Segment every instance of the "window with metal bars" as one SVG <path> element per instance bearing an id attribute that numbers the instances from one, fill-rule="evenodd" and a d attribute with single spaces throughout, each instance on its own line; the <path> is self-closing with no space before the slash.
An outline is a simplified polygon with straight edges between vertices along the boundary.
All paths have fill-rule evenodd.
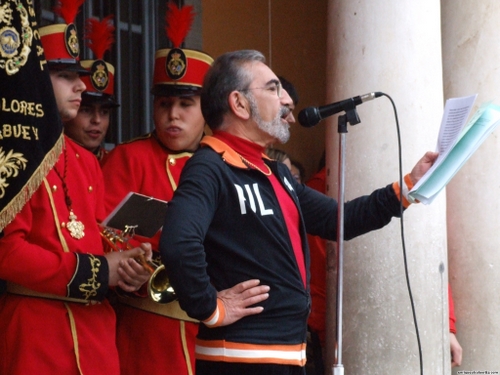
<path id="1" fill-rule="evenodd" d="M 116 41 L 111 51 L 106 52 L 104 59 L 115 67 L 115 96 L 121 106 L 112 113 L 110 126 L 105 141 L 109 149 L 117 144 L 153 130 L 152 104 L 153 98 L 150 94 L 154 62 L 154 56 L 157 49 L 172 47 L 165 34 L 165 17 L 168 1 L 152 0 L 86 0 L 83 5 L 75 21 L 82 47 L 84 46 L 83 35 L 85 20 L 90 17 L 103 18 L 113 13 L 116 30 L 115 35 Z M 181 6 L 186 4 L 193 5 L 198 15 L 184 44 L 186 48 L 201 49 L 201 0 L 194 1 L 176 1 L 177 5 Z M 37 9 L 38 22 L 40 26 L 64 22 L 54 14 L 53 9 L 58 0 L 35 0 L 35 5 Z M 89 49 L 84 47 L 81 51 L 80 59 L 93 59 L 94 57 Z"/>

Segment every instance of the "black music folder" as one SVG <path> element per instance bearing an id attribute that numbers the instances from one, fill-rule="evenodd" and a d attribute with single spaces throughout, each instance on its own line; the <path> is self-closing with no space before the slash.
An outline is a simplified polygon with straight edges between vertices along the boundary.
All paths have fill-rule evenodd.
<path id="1" fill-rule="evenodd" d="M 167 208 L 168 202 L 133 192 L 129 192 L 126 196 L 108 216 L 102 223 L 105 226 L 124 231 L 127 227 L 134 226 L 134 230 L 135 234 L 149 238 L 153 237 L 163 226 Z"/>

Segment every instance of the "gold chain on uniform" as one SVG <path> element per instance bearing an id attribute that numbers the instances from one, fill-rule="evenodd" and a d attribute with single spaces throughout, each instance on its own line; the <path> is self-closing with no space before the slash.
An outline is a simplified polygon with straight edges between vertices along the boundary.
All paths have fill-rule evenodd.
<path id="1" fill-rule="evenodd" d="M 84 237 L 85 233 L 84 232 L 85 227 L 83 223 L 77 220 L 77 217 L 74 213 L 72 206 L 72 202 L 66 182 L 67 172 L 67 163 L 68 165 L 66 145 L 63 150 L 64 156 L 64 164 L 63 175 L 61 175 L 55 166 L 53 168 L 57 175 L 60 179 L 62 183 L 63 193 L 64 193 L 65 203 L 68 209 L 69 213 L 68 222 L 64 225 L 69 232 L 71 236 L 76 239 L 80 239 Z"/>

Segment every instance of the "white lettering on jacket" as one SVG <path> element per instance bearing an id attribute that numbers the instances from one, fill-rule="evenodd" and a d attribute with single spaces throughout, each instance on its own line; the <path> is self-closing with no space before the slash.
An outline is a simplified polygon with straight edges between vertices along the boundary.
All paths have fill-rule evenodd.
<path id="1" fill-rule="evenodd" d="M 286 177 L 284 177 L 284 182 L 290 191 L 293 191 L 294 190 L 293 187 Z"/>
<path id="2" fill-rule="evenodd" d="M 257 183 L 255 183 L 251 186 L 245 183 L 244 189 L 240 186 L 236 184 L 234 185 L 236 189 L 238 196 L 241 211 L 242 215 L 247 214 L 246 206 L 245 202 L 248 200 L 250 207 L 254 213 L 257 213 L 257 209 L 256 202 L 257 201 L 260 213 L 261 216 L 272 215 L 274 210 L 265 208 L 264 202 L 260 193 L 259 187 Z"/>

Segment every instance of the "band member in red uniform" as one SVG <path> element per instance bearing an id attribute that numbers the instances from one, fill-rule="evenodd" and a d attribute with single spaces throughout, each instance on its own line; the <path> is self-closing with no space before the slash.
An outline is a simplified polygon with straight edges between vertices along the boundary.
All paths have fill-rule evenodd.
<path id="1" fill-rule="evenodd" d="M 10 224 L 5 227 L 0 243 L 0 278 L 7 281 L 7 292 L 0 297 L 0 375 L 30 374 L 101 375 L 119 375 L 119 363 L 115 340 L 115 314 L 105 296 L 110 287 L 119 286 L 130 292 L 137 290 L 148 278 L 148 273 L 133 258 L 143 255 L 151 257 L 151 245 L 143 245 L 128 252 L 104 254 L 98 222 L 104 215 L 102 174 L 96 157 L 64 136 L 62 140 L 62 153 L 39 187 Z M 51 98 L 51 105 L 57 108 L 63 122 L 76 116 L 85 86 L 78 75 L 84 72 L 78 61 L 78 42 L 72 16 L 66 24 L 47 26 L 39 30 L 42 44 L 46 46 L 45 56 L 55 96 Z M 30 83 L 37 82 L 42 77 L 33 77 Z"/>
<path id="2" fill-rule="evenodd" d="M 154 97 L 154 119 L 155 129 L 152 133 L 118 146 L 105 157 L 102 164 L 106 187 L 106 208 L 109 213 L 131 191 L 168 201 L 172 198 L 173 193 L 177 186 L 183 166 L 197 148 L 202 137 L 205 123 L 201 111 L 199 94 L 205 73 L 214 59 L 203 52 L 179 48 L 184 35 L 175 37 L 174 32 L 181 29 L 187 30 L 186 26 L 175 24 L 176 20 L 187 18 L 176 14 L 183 11 L 191 15 L 192 7 L 177 9 L 174 3 L 170 2 L 167 18 L 168 26 L 167 34 L 175 47 L 171 49 L 161 49 L 156 51 L 152 93 Z M 145 294 L 141 297 L 120 297 L 117 309 L 117 344 L 119 351 L 122 374 L 167 374 L 178 375 L 194 373 L 194 353 L 195 339 L 198 329 L 198 323 L 186 315 L 179 307 L 177 302 L 159 304 L 152 301 Z M 157 249 L 160 232 L 152 240 L 153 249 Z"/>
<path id="3" fill-rule="evenodd" d="M 110 49 L 114 41 L 113 33 L 115 29 L 112 23 L 112 16 L 108 16 L 100 22 L 93 17 L 87 20 L 84 40 L 88 41 L 87 45 L 93 52 L 96 60 L 81 60 L 81 65 L 89 71 L 89 75 L 81 77 L 86 86 L 86 90 L 82 94 L 82 101 L 76 117 L 64 124 L 64 133 L 80 145 L 93 152 L 100 161 L 107 152 L 103 146 L 103 142 L 109 126 L 111 111 L 119 105 L 114 96 L 114 66 L 103 60 L 105 52 Z"/>

